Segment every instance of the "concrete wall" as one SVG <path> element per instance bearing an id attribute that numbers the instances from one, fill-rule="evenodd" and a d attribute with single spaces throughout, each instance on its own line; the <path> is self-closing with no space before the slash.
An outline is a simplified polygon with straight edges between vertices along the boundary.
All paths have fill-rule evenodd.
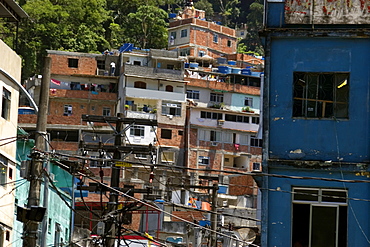
<path id="1" fill-rule="evenodd" d="M 369 100 L 370 90 L 370 78 L 369 71 L 370 57 L 363 55 L 370 53 L 370 39 L 348 38 L 341 37 L 337 39 L 329 38 L 305 38 L 277 38 L 272 41 L 271 63 L 270 92 L 274 92 L 270 96 L 270 116 L 269 120 L 270 126 L 270 141 L 269 146 L 270 158 L 281 158 L 288 159 L 291 151 L 299 149 L 304 153 L 304 160 L 338 160 L 350 162 L 369 162 L 370 156 L 370 128 Z M 313 72 L 350 72 L 349 87 L 349 100 L 348 119 L 308 119 L 292 117 L 293 105 L 293 75 L 294 71 Z"/>
<path id="2" fill-rule="evenodd" d="M 14 241 L 13 235 L 14 209 L 14 194 L 12 192 L 16 185 L 14 182 L 16 179 L 16 168 L 15 164 L 16 160 L 16 142 L 12 142 L 5 144 L 13 139 L 3 140 L 7 138 L 15 138 L 17 135 L 17 127 L 19 92 L 19 88 L 12 80 L 8 78 L 9 76 L 18 82 L 20 82 L 21 76 L 21 58 L 9 47 L 0 39 L 0 49 L 2 54 L 2 58 L 0 62 L 0 67 L 2 71 L 0 73 L 0 94 L 3 95 L 3 91 L 6 90 L 10 93 L 10 101 L 9 114 L 7 118 L 0 117 L 0 136 L 3 141 L 2 143 L 7 145 L 2 145 L 0 149 L 1 173 L 4 174 L 4 179 L 3 184 L 0 185 L 0 195 L 2 195 L 0 202 L 0 225 L 4 227 L 4 231 L 0 231 L 4 240 L 4 246 L 9 245 Z M 9 242 L 5 238 L 7 232 L 10 236 Z M 0 109 L 6 108 L 0 101 Z"/>
<path id="3" fill-rule="evenodd" d="M 293 186 L 302 187 L 308 187 L 340 189 L 344 189 L 344 183 L 340 182 L 326 181 L 310 179 L 298 179 L 280 178 L 277 177 L 269 179 L 269 187 L 275 191 L 262 191 L 262 193 L 268 193 L 269 195 L 267 211 L 269 216 L 269 220 L 267 225 L 268 231 L 268 246 L 290 246 L 291 241 L 292 217 L 292 194 L 290 192 Z M 370 197 L 369 187 L 367 183 L 345 183 L 345 186 L 348 190 L 348 198 L 360 198 L 364 201 L 357 201 L 349 200 L 350 205 L 347 210 L 348 214 L 347 241 L 347 246 L 367 246 L 368 242 L 365 236 L 369 231 L 369 223 L 368 219 L 370 210 L 368 201 Z M 314 173 L 316 177 L 352 179 L 359 180 L 367 180 L 366 176 L 357 176 L 354 171 L 358 170 L 354 167 L 345 170 L 341 173 L 330 168 L 318 170 Z M 280 166 L 269 170 L 273 174 L 282 174 L 290 176 L 313 176 L 313 170 L 285 169 L 283 173 Z"/>

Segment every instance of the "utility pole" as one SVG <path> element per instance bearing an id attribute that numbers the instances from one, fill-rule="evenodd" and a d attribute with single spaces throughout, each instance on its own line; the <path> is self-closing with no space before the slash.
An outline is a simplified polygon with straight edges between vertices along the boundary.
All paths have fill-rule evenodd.
<path id="1" fill-rule="evenodd" d="M 95 150 L 102 149 L 113 153 L 113 159 L 115 163 L 112 167 L 112 170 L 110 186 L 116 190 L 120 190 L 119 186 L 120 178 L 120 166 L 116 162 L 121 162 L 121 153 L 141 153 L 148 154 L 152 147 L 151 146 L 137 145 L 124 146 L 122 142 L 122 135 L 130 126 L 137 125 L 146 125 L 157 126 L 157 120 L 126 118 L 123 113 L 119 113 L 116 117 L 89 115 L 82 115 L 82 120 L 88 122 L 96 122 L 107 123 L 114 129 L 115 135 L 115 145 L 101 145 L 97 146 L 92 144 L 81 144 L 80 148 L 87 150 Z M 107 223 L 105 229 L 105 235 L 107 240 L 104 246 L 109 247 L 113 247 L 117 238 L 117 231 L 116 222 L 118 218 L 115 214 L 111 214 L 111 219 Z M 117 210 L 118 200 L 118 196 L 117 191 L 110 190 L 110 193 L 108 209 L 110 213 Z M 133 189 L 138 193 L 148 193 L 150 190 L 141 190 Z M 115 130 L 111 125 L 112 122 L 116 124 Z M 123 128 L 124 123 L 128 125 L 127 127 Z"/>
<path id="2" fill-rule="evenodd" d="M 40 199 L 40 192 L 41 188 L 42 176 L 41 176 L 43 167 L 44 155 L 41 151 L 45 150 L 45 141 L 47 137 L 46 129 L 47 123 L 47 114 L 49 102 L 50 76 L 51 57 L 44 57 L 44 65 L 42 79 L 40 96 L 39 107 L 36 130 L 35 141 L 35 148 L 31 154 L 32 160 L 31 166 L 30 183 L 28 201 L 27 208 L 30 209 L 33 207 L 39 207 Z M 23 247 L 33 247 L 37 246 L 38 230 L 39 222 L 33 220 L 29 220 L 24 223 L 24 228 Z"/>
<path id="3" fill-rule="evenodd" d="M 218 190 L 219 188 L 217 183 L 215 183 L 211 186 L 191 185 L 171 184 L 171 187 L 193 188 L 206 189 L 212 189 L 212 193 L 211 198 L 212 202 L 211 217 L 211 230 L 213 230 L 210 235 L 210 242 L 209 240 L 210 247 L 217 247 L 217 232 L 216 234 L 217 226 L 217 198 Z"/>
<path id="4" fill-rule="evenodd" d="M 115 216 L 108 222 L 107 229 L 107 247 L 112 247 L 115 245 L 116 235 L 116 231 Z M 116 129 L 115 144 L 114 142 L 115 147 L 118 147 L 122 145 L 122 134 L 123 124 L 120 118 L 124 118 L 124 113 L 118 113 L 117 116 L 118 118 L 116 124 Z M 112 169 L 110 186 L 117 189 L 119 188 L 120 168 L 112 165 Z M 109 198 L 109 203 L 108 208 L 110 212 L 117 210 L 118 199 L 118 195 L 116 191 L 110 191 Z M 113 157 L 116 161 L 121 159 L 121 152 L 116 148 L 114 152 Z"/>
<path id="5" fill-rule="evenodd" d="M 216 183 L 213 184 L 212 193 L 212 205 L 211 224 L 211 229 L 212 231 L 210 237 L 211 235 L 211 242 L 210 240 L 211 245 L 209 246 L 213 247 L 217 247 L 217 236 L 216 232 L 217 228 L 217 200 L 218 184 Z"/>

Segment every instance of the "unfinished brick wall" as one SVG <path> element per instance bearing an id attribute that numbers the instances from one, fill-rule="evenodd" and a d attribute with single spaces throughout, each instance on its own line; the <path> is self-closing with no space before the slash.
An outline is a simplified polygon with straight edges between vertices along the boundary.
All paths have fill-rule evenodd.
<path id="1" fill-rule="evenodd" d="M 246 176 L 230 176 L 229 179 L 229 194 L 234 196 L 251 195 L 253 194 L 254 190 L 253 191 L 254 182 L 253 177 L 249 175 L 244 175 Z"/>
<path id="2" fill-rule="evenodd" d="M 178 126 L 162 124 L 158 123 L 157 134 L 159 141 L 160 145 L 169 146 L 175 146 L 181 148 L 183 148 L 185 143 L 185 130 L 184 126 Z M 162 138 L 162 130 L 171 130 L 171 139 Z"/>
<path id="3" fill-rule="evenodd" d="M 90 102 L 84 101 L 73 100 L 66 98 L 59 98 L 57 99 L 51 99 L 49 106 L 48 124 L 55 124 L 78 125 L 86 125 L 86 122 L 83 122 L 81 118 L 83 114 L 96 115 L 102 115 L 104 107 L 110 108 L 111 112 L 110 116 L 115 116 L 115 102 L 111 101 L 91 100 Z M 64 105 L 72 105 L 72 116 L 64 116 Z M 107 124 L 101 123 L 93 123 L 97 126 L 102 126 Z"/>
<path id="4" fill-rule="evenodd" d="M 236 50 L 236 38 L 225 35 L 219 32 L 221 28 L 215 28 L 211 30 L 200 30 L 196 27 L 190 28 L 190 43 L 194 44 L 198 46 L 205 47 L 207 48 L 207 55 L 214 57 L 218 57 L 221 53 L 225 54 L 234 53 Z M 217 42 L 214 42 L 214 35 L 218 36 Z M 230 41 L 231 45 L 229 47 L 227 42 Z M 219 26 L 218 24 L 214 26 Z M 196 56 L 198 55 L 194 54 Z"/>
<path id="5" fill-rule="evenodd" d="M 70 75 L 77 74 L 92 75 L 96 75 L 97 67 L 97 62 L 94 56 L 80 56 L 72 55 L 52 54 L 47 55 L 52 58 L 51 67 L 51 74 Z M 76 68 L 69 67 L 68 59 L 78 59 L 78 67 Z"/>

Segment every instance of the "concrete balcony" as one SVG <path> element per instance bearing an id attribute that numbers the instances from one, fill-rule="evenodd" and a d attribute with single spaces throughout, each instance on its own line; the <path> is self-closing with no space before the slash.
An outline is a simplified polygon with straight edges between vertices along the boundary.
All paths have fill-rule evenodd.
<path id="1" fill-rule="evenodd" d="M 128 110 L 127 112 L 126 110 L 126 117 L 130 118 L 141 119 L 149 119 L 156 120 L 157 118 L 156 113 L 149 113 L 133 111 Z"/>
<path id="2" fill-rule="evenodd" d="M 176 80 L 184 81 L 184 75 L 183 71 L 179 70 L 156 68 L 141 66 L 125 64 L 124 67 L 124 74 L 127 76 L 139 76 L 154 79 Z"/>
<path id="3" fill-rule="evenodd" d="M 153 90 L 147 89 L 133 88 L 127 87 L 125 88 L 126 92 L 126 97 L 139 98 L 148 99 L 165 100 L 172 101 L 185 102 L 186 98 L 186 94 L 182 93 L 178 93 L 172 92 Z"/>

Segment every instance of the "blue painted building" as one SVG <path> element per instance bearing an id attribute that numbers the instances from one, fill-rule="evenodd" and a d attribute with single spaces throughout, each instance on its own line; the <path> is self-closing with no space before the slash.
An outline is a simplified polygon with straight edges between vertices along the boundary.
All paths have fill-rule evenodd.
<path id="1" fill-rule="evenodd" d="M 41 186 L 40 195 L 40 206 L 47 208 L 43 220 L 39 225 L 37 242 L 38 246 L 68 246 L 71 241 L 71 232 L 73 231 L 71 222 L 72 218 L 72 197 L 61 189 L 69 184 L 72 184 L 72 176 L 68 173 L 53 163 L 49 163 L 46 167 L 49 172 L 49 176 L 53 179 L 55 187 L 51 185 L 51 181 L 45 183 L 46 179 L 44 176 L 44 181 Z M 18 181 L 14 188 L 15 208 L 16 210 L 17 206 L 23 207 L 27 207 L 27 204 L 29 192 L 29 183 L 25 177 L 26 176 L 25 171 L 26 166 L 21 165 L 23 161 L 30 160 L 29 156 L 35 145 L 35 141 L 32 139 L 28 139 L 28 134 L 23 130 L 18 127 L 18 138 L 16 143 L 17 149 L 17 164 L 15 173 L 16 181 Z M 13 229 L 14 229 L 12 238 L 15 239 L 10 246 L 19 247 L 23 246 L 24 230 L 23 232 L 24 223 L 14 217 Z M 46 184 L 50 185 L 47 187 L 44 185 Z M 17 211 L 15 210 L 15 213 L 17 217 Z"/>
<path id="2" fill-rule="evenodd" d="M 265 75 L 263 121 L 264 131 L 263 176 L 255 176 L 262 192 L 262 223 L 261 234 L 262 246 L 301 246 L 314 247 L 370 246 L 370 186 L 369 182 L 370 140 L 370 27 L 370 19 L 369 4 L 359 0 L 347 1 L 334 0 L 330 1 L 308 0 L 265 0 L 265 10 L 263 38 L 265 43 Z"/>

